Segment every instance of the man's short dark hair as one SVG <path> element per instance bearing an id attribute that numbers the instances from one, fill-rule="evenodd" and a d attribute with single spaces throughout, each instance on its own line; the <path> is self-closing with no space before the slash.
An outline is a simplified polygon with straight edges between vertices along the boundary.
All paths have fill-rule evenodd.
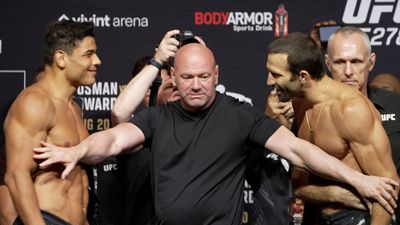
<path id="1" fill-rule="evenodd" d="M 89 22 L 76 22 L 69 20 L 62 21 L 58 21 L 51 23 L 48 27 L 47 32 L 45 36 L 45 45 L 44 60 L 45 64 L 53 64 L 53 57 L 54 53 L 58 50 L 62 50 L 70 54 L 76 46 L 77 42 L 83 40 L 84 38 L 89 36 L 94 37 L 93 27 L 93 23 Z"/>
<path id="2" fill-rule="evenodd" d="M 308 36 L 298 32 L 291 33 L 286 37 L 277 39 L 270 43 L 268 50 L 268 54 L 284 54 L 288 55 L 287 62 L 289 67 L 289 71 L 294 75 L 298 75 L 301 70 L 307 70 L 313 78 L 318 80 L 321 79 L 324 73 L 323 62 L 322 63 L 321 51 L 314 41 Z"/>

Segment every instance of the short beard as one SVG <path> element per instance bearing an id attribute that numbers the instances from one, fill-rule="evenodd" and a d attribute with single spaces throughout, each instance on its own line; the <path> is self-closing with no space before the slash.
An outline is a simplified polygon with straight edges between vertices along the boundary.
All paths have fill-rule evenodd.
<path id="1" fill-rule="evenodd" d="M 288 93 L 290 92 L 285 91 L 283 92 L 281 92 L 278 96 L 279 101 L 282 102 L 287 102 L 291 100 L 292 96 L 292 95 Z"/>
<path id="2" fill-rule="evenodd" d="M 287 102 L 291 100 L 296 95 L 294 91 L 295 90 L 300 90 L 301 86 L 301 84 L 297 82 L 293 82 L 295 83 L 291 83 L 290 86 L 287 87 L 283 89 L 284 88 L 280 88 L 281 91 L 280 92 L 278 96 L 279 101 L 282 102 Z"/>

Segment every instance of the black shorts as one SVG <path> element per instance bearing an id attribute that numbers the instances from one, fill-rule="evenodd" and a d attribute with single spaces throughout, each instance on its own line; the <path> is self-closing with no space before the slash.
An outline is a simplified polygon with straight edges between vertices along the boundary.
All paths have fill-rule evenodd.
<path id="1" fill-rule="evenodd" d="M 42 215 L 44 220 L 45 220 L 46 225 L 71 225 L 71 224 L 60 218 L 55 215 L 45 211 L 41 210 Z M 13 225 L 24 225 L 22 221 L 19 216 L 18 216 L 14 222 Z"/>
<path id="2" fill-rule="evenodd" d="M 370 225 L 370 216 L 369 212 L 365 211 L 349 209 L 343 209 L 329 216 L 322 214 L 322 225 Z"/>
<path id="3" fill-rule="evenodd" d="M 0 185 L 5 185 L 4 178 L 6 170 L 6 157 L 5 152 L 4 145 L 1 145 L 0 148 Z"/>

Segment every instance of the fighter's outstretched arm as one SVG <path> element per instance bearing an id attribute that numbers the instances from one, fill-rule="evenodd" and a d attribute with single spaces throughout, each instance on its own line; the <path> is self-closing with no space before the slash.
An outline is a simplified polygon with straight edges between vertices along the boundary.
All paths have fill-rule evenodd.
<path id="1" fill-rule="evenodd" d="M 353 186 L 361 195 L 367 198 L 371 198 L 377 200 L 384 208 L 390 212 L 394 212 L 392 208 L 396 206 L 397 192 L 395 189 L 399 184 L 395 181 L 389 178 L 373 176 L 366 176 L 352 169 L 339 160 L 329 155 L 316 146 L 308 142 L 297 137 L 286 128 L 282 126 L 266 141 L 265 147 L 292 162 L 294 165 L 308 170 L 319 176 L 349 184 Z"/>
<path id="2" fill-rule="evenodd" d="M 47 143 L 42 142 L 43 147 L 35 148 L 33 149 L 35 154 L 33 157 L 37 159 L 45 160 L 38 165 L 42 168 L 44 168 L 49 165 L 57 163 L 61 163 L 65 165 L 65 168 L 62 174 L 62 178 L 65 178 L 72 170 L 79 161 L 87 163 L 97 163 L 112 155 L 116 155 L 120 153 L 124 150 L 133 149 L 133 151 L 138 149 L 136 147 L 144 142 L 144 135 L 138 127 L 130 123 L 122 123 L 113 128 L 94 133 L 77 145 L 72 147 L 61 147 L 53 146 Z"/>
<path id="3" fill-rule="evenodd" d="M 295 196 L 304 200 L 317 204 L 325 204 L 330 203 L 339 204 L 344 207 L 348 207 L 363 210 L 369 210 L 371 206 L 370 202 L 364 202 L 363 199 L 356 191 L 356 190 L 350 187 L 345 184 L 339 183 L 330 184 L 326 182 L 320 183 L 316 183 L 310 184 L 309 179 L 310 173 L 304 170 L 297 167 L 293 167 L 291 177 Z"/>

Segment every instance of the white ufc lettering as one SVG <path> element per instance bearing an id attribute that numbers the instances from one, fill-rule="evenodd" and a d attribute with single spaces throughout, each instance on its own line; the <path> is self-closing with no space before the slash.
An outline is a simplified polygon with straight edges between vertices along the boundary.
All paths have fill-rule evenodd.
<path id="1" fill-rule="evenodd" d="M 103 168 L 105 172 L 115 170 L 117 170 L 117 164 L 105 164 L 107 165 L 103 165 Z"/>
<path id="2" fill-rule="evenodd" d="M 343 23 L 354 24 L 361 24 L 366 22 L 368 18 L 368 12 L 371 11 L 369 18 L 368 23 L 373 24 L 378 24 L 383 13 L 393 13 L 394 11 L 393 18 L 393 23 L 400 23 L 400 0 L 399 0 L 396 5 L 395 0 L 375 0 L 373 5 L 371 5 L 372 0 L 347 0 L 347 1 L 342 19 Z M 359 6 L 357 11 L 356 9 L 357 5 Z M 378 2 L 380 4 L 374 4 Z"/>
<path id="3" fill-rule="evenodd" d="M 382 121 L 396 121 L 395 114 L 383 114 L 381 115 Z"/>

